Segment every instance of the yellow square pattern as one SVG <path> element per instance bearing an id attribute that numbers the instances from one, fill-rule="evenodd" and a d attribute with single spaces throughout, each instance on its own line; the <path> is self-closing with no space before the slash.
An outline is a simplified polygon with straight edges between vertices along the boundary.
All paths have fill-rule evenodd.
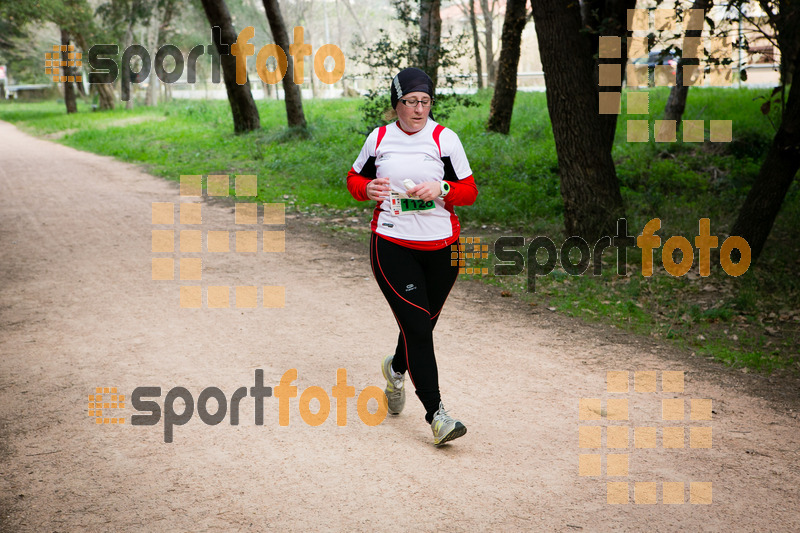
<path id="1" fill-rule="evenodd" d="M 237 231 L 235 236 L 236 246 L 236 253 L 254 253 L 258 251 L 258 231 Z"/>
<path id="2" fill-rule="evenodd" d="M 633 88 L 648 87 L 649 83 L 649 73 L 647 65 L 628 64 L 626 67 L 626 83 L 629 88 Z"/>
<path id="3" fill-rule="evenodd" d="M 207 194 L 210 196 L 229 196 L 229 175 L 209 175 L 207 178 Z"/>
<path id="4" fill-rule="evenodd" d="M 662 399 L 662 420 L 684 420 L 684 400 L 679 398 L 677 399 Z"/>
<path id="5" fill-rule="evenodd" d="M 710 125 L 709 140 L 712 142 L 732 142 L 732 120 L 710 120 Z"/>
<path id="6" fill-rule="evenodd" d="M 684 482 L 664 482 L 662 485 L 662 500 L 664 504 L 682 504 L 685 502 L 684 491 Z"/>
<path id="7" fill-rule="evenodd" d="M 180 203 L 180 224 L 198 225 L 202 223 L 201 210 L 203 204 L 197 203 Z"/>
<path id="8" fill-rule="evenodd" d="M 285 252 L 285 231 L 263 231 L 263 252 L 272 252 L 281 253 Z"/>
<path id="9" fill-rule="evenodd" d="M 281 286 L 263 286 L 263 307 L 268 308 L 281 308 L 285 307 L 285 287 Z"/>
<path id="10" fill-rule="evenodd" d="M 599 86 L 621 86 L 621 64 L 599 64 Z"/>
<path id="11" fill-rule="evenodd" d="M 602 456 L 595 454 L 581 454 L 579 457 L 579 476 L 601 476 L 601 462 Z"/>
<path id="12" fill-rule="evenodd" d="M 682 120 L 683 132 L 683 142 L 704 142 L 704 120 Z"/>
<path id="13" fill-rule="evenodd" d="M 712 419 L 712 399 L 692 399 L 690 403 L 691 414 L 690 415 L 691 420 L 699 420 L 706 421 Z"/>
<path id="14" fill-rule="evenodd" d="M 617 36 L 599 36 L 599 58 L 621 58 L 621 38 Z"/>
<path id="15" fill-rule="evenodd" d="M 684 427 L 662 427 L 662 444 L 664 448 L 675 449 L 680 449 L 684 448 L 684 440 L 685 438 Z"/>
<path id="16" fill-rule="evenodd" d="M 229 286 L 209 286 L 207 294 L 208 298 L 207 304 L 209 308 L 229 308 Z"/>
<path id="17" fill-rule="evenodd" d="M 684 393 L 684 371 L 664 371 L 662 374 L 662 391 L 665 392 Z"/>
<path id="18" fill-rule="evenodd" d="M 202 308 L 202 291 L 200 286 L 180 286 L 180 308 Z"/>
<path id="19" fill-rule="evenodd" d="M 285 203 L 267 203 L 263 204 L 264 216 L 264 224 L 285 224 Z"/>
<path id="20" fill-rule="evenodd" d="M 651 505 L 657 503 L 657 487 L 655 482 L 636 482 L 634 486 L 635 502 L 637 504 L 647 504 Z"/>
<path id="21" fill-rule="evenodd" d="M 635 91 L 627 93 L 627 114 L 649 114 L 649 93 L 645 91 Z"/>
<path id="22" fill-rule="evenodd" d="M 235 206 L 235 224 L 257 224 L 258 219 L 257 214 L 257 204 L 250 202 L 248 203 L 237 203 Z"/>
<path id="23" fill-rule="evenodd" d="M 655 120 L 655 142 L 677 142 L 677 120 Z"/>
<path id="24" fill-rule="evenodd" d="M 152 224 L 174 224 L 174 204 L 166 202 L 152 202 Z"/>
<path id="25" fill-rule="evenodd" d="M 202 196 L 202 176 L 198 175 L 182 175 L 180 178 L 180 196 L 185 196 L 198 197 Z"/>
<path id="26" fill-rule="evenodd" d="M 257 196 L 257 175 L 236 175 L 235 180 L 235 186 L 236 196 Z"/>
<path id="27" fill-rule="evenodd" d="M 199 230 L 180 230 L 180 251 L 184 253 L 198 253 L 202 252 L 202 232 Z"/>
<path id="28" fill-rule="evenodd" d="M 621 105 L 621 93 L 617 92 L 599 92 L 599 114 L 619 114 Z"/>
<path id="29" fill-rule="evenodd" d="M 629 458 L 627 454 L 609 454 L 606 456 L 607 466 L 607 476 L 623 477 L 628 476 L 629 468 Z"/>
<path id="30" fill-rule="evenodd" d="M 608 371 L 606 380 L 607 384 L 607 392 L 612 393 L 627 393 L 629 390 L 629 373 L 626 371 Z"/>
<path id="31" fill-rule="evenodd" d="M 610 420 L 628 420 L 628 399 L 607 399 L 607 418 Z"/>
<path id="32" fill-rule="evenodd" d="M 169 253 L 174 251 L 174 230 L 151 230 L 151 251 L 154 253 Z"/>
<path id="33" fill-rule="evenodd" d="M 579 426 L 579 448 L 601 448 L 602 426 Z"/>
<path id="34" fill-rule="evenodd" d="M 601 400 L 597 399 L 581 398 L 579 402 L 579 420 L 601 420 Z"/>
<path id="35" fill-rule="evenodd" d="M 649 142 L 649 122 L 646 120 L 627 120 L 627 142 Z"/>
<path id="36" fill-rule="evenodd" d="M 628 30 L 633 31 L 649 31 L 649 15 L 647 9 L 628 9 L 627 14 Z"/>
<path id="37" fill-rule="evenodd" d="M 236 308 L 257 308 L 257 296 L 258 288 L 254 286 L 238 286 L 235 288 Z"/>
<path id="38" fill-rule="evenodd" d="M 625 426 L 607 426 L 607 432 L 606 447 L 615 449 L 622 448 L 628 448 L 629 440 L 629 427 Z"/>
<path id="39" fill-rule="evenodd" d="M 712 448 L 712 427 L 690 427 L 690 448 L 706 448 L 708 449 Z"/>
<path id="40" fill-rule="evenodd" d="M 152 258 L 151 271 L 152 280 L 174 280 L 174 259 L 170 258 Z"/>
<path id="41" fill-rule="evenodd" d="M 712 482 L 690 482 L 690 504 L 712 504 Z"/>

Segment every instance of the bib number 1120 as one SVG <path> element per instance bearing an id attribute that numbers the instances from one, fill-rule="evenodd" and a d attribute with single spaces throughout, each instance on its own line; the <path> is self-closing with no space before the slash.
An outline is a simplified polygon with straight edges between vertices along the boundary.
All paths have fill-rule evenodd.
<path id="1" fill-rule="evenodd" d="M 436 206 L 433 201 L 426 201 L 419 199 L 405 198 L 401 200 L 401 207 L 402 211 L 419 211 L 432 209 Z"/>

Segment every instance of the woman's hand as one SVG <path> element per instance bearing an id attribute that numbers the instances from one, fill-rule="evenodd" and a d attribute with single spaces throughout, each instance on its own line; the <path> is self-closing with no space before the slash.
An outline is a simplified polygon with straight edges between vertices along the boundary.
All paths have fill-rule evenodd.
<path id="1" fill-rule="evenodd" d="M 367 185 L 366 192 L 369 199 L 377 201 L 382 201 L 388 199 L 390 190 L 389 183 L 389 178 L 377 178 L 370 181 Z"/>
<path id="2" fill-rule="evenodd" d="M 431 201 L 440 196 L 441 192 L 440 183 L 436 180 L 431 182 L 424 182 L 408 190 L 407 193 L 410 196 L 417 197 L 424 201 Z"/>

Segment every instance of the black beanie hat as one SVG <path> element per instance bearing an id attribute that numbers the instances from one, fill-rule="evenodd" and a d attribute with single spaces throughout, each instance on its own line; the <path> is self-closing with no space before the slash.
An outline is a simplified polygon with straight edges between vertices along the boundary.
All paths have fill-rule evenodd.
<path id="1" fill-rule="evenodd" d="M 392 81 L 391 90 L 390 89 L 392 109 L 396 109 L 399 99 L 409 93 L 418 91 L 427 93 L 432 98 L 434 98 L 434 89 L 432 79 L 423 71 L 417 68 L 412 67 L 404 69 L 397 74 Z"/>

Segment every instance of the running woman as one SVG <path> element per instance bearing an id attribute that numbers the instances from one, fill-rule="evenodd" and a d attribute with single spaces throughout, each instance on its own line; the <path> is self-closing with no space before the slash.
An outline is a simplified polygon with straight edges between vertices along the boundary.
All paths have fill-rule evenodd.
<path id="1" fill-rule="evenodd" d="M 426 412 L 425 421 L 431 425 L 435 446 L 465 435 L 465 425 L 447 414 L 441 401 L 433 340 L 433 331 L 445 301 L 458 275 L 458 266 L 451 261 L 451 244 L 458 243 L 460 225 L 453 206 L 473 204 L 477 196 L 477 190 L 465 152 L 456 133 L 436 123 L 431 112 L 435 100 L 432 80 L 424 71 L 408 67 L 397 74 L 391 82 L 391 102 L 397 121 L 371 132 L 347 177 L 347 188 L 358 201 L 372 200 L 377 202 L 371 224 L 370 261 L 374 276 L 394 315 L 400 330 L 395 353 L 385 357 L 382 363 L 382 373 L 387 382 L 385 391 L 390 414 L 400 414 L 405 404 L 404 378 L 407 371 Z"/>

